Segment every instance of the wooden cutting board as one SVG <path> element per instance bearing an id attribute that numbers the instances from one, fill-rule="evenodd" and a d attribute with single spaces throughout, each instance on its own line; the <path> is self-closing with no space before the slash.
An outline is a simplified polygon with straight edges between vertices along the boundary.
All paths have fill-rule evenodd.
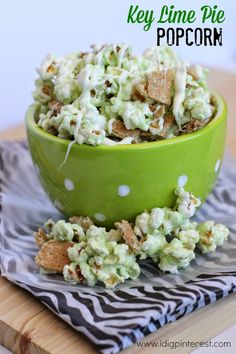
<path id="1" fill-rule="evenodd" d="M 79 334 L 58 318 L 49 310 L 31 295 L 25 291 L 17 287 L 2 277 L 0 277 L 0 343 L 12 351 L 17 354 L 45 354 L 47 353 L 58 354 L 64 353 L 69 354 L 94 354 L 98 352 L 94 346 L 81 334 Z M 154 333 L 146 337 L 143 341 L 153 341 L 158 342 L 159 340 L 184 341 L 202 341 L 209 340 L 236 323 L 236 294 L 233 294 L 228 297 L 193 313 L 188 315 L 174 323 L 168 324 Z M 229 108 L 229 113 L 227 143 L 228 149 L 236 159 L 236 74 L 216 70 L 212 70 L 210 78 L 210 83 L 213 89 L 222 94 L 225 98 Z M 25 133 L 24 124 L 0 133 L 0 139 L 16 139 L 25 137 Z M 140 353 L 144 354 L 157 352 L 157 348 L 139 348 L 135 345 L 123 352 L 129 354 Z M 158 348 L 158 353 L 170 353 L 170 348 Z M 191 352 L 191 348 L 181 348 L 181 353 L 187 353 Z"/>

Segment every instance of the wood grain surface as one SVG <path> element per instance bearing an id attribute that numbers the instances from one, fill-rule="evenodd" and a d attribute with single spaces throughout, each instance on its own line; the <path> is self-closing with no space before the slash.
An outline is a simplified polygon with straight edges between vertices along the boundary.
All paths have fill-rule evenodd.
<path id="1" fill-rule="evenodd" d="M 12 284 L 4 278 L 0 276 L 0 343 L 12 351 L 17 354 L 44 354 L 48 353 L 55 354 L 59 354 L 63 353 L 68 354 L 94 354 L 98 352 L 94 346 L 82 335 L 73 330 L 31 295 Z M 236 293 L 226 298 L 193 313 L 188 315 L 174 323 L 168 324 L 154 333 L 146 337 L 142 342 L 152 341 L 159 342 L 160 340 L 183 341 L 203 341 L 214 337 L 234 324 L 236 324 Z M 210 86 L 224 97 L 228 105 L 229 112 L 227 142 L 227 148 L 236 159 L 236 75 L 227 72 L 212 70 L 210 77 Z M 25 137 L 25 129 L 23 123 L 0 133 L 0 139 L 17 139 Z M 141 353 L 143 354 L 152 353 L 170 353 L 170 348 L 142 348 L 134 345 L 122 353 L 127 354 Z M 174 353 L 188 353 L 193 350 L 190 348 L 182 348 Z"/>

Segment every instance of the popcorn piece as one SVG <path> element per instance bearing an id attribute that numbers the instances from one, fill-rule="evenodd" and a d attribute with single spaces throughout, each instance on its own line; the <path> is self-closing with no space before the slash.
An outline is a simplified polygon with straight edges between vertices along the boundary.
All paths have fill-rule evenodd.
<path id="1" fill-rule="evenodd" d="M 126 128 L 130 130 L 138 128 L 142 130 L 143 131 L 147 131 L 149 128 L 153 115 L 149 108 L 149 104 L 138 101 L 133 101 L 135 102 L 123 102 L 121 105 L 119 113 L 121 114 Z"/>
<path id="2" fill-rule="evenodd" d="M 73 263 L 69 264 L 66 264 L 63 269 L 63 273 L 64 279 L 72 284 L 82 283 L 84 280 L 84 278 L 82 274 L 81 275 L 80 267 L 77 265 Z"/>
<path id="3" fill-rule="evenodd" d="M 185 230 L 181 230 L 177 233 L 176 237 L 184 244 L 187 249 L 194 250 L 195 246 L 199 241 L 200 236 L 198 231 L 194 229 L 189 229 Z"/>
<path id="4" fill-rule="evenodd" d="M 136 217 L 135 222 L 135 227 L 138 227 L 140 230 L 142 235 L 143 234 L 147 234 L 149 230 L 149 219 L 150 217 L 148 212 L 146 211 Z"/>
<path id="5" fill-rule="evenodd" d="M 196 212 L 196 208 L 200 206 L 201 202 L 199 198 L 194 197 L 194 195 L 192 193 L 185 191 L 183 187 L 178 186 L 175 191 L 176 196 L 177 194 L 176 207 L 177 210 L 183 217 L 188 218 L 192 217 L 195 213 Z"/>
<path id="6" fill-rule="evenodd" d="M 175 238 L 163 249 L 163 250 L 160 255 L 160 262 L 158 263 L 158 267 L 164 272 L 168 271 L 172 273 L 176 274 L 180 268 L 186 268 L 189 264 L 195 257 L 195 254 L 192 249 L 188 249 L 179 239 Z"/>
<path id="7" fill-rule="evenodd" d="M 212 221 L 207 221 L 203 223 L 202 223 L 197 226 L 197 230 L 199 231 L 200 239 L 198 245 L 198 247 L 202 253 L 205 253 L 215 251 L 216 247 L 222 245 L 224 241 L 228 238 L 229 232 L 228 228 L 224 225 L 220 224 L 216 224 Z"/>
<path id="8" fill-rule="evenodd" d="M 144 240 L 145 241 L 142 240 L 140 247 L 140 252 L 141 250 L 140 256 L 141 254 L 141 259 L 144 259 L 148 257 L 152 258 L 153 260 L 157 262 L 160 254 L 161 252 L 164 248 L 167 243 L 165 236 L 160 234 L 148 234 Z"/>
<path id="9" fill-rule="evenodd" d="M 54 85 L 51 81 L 47 80 L 48 81 L 42 81 L 41 79 L 37 79 L 35 82 L 35 89 L 33 93 L 33 97 L 37 103 L 38 102 L 44 104 L 52 100 L 53 97 Z"/>
<path id="10" fill-rule="evenodd" d="M 152 229 L 159 229 L 162 224 L 163 224 L 165 216 L 165 209 L 163 208 L 153 208 L 151 211 L 150 216 L 148 222 L 149 224 Z"/>
<path id="11" fill-rule="evenodd" d="M 81 225 L 68 222 L 63 221 L 65 220 L 60 220 L 56 222 L 52 221 L 54 220 L 49 219 L 44 225 L 46 229 L 47 230 L 48 230 L 47 238 L 49 239 L 61 241 L 71 241 L 82 240 L 85 236 L 83 229 Z"/>
<path id="12" fill-rule="evenodd" d="M 72 225 L 69 223 L 67 223 L 63 220 L 58 220 L 53 227 L 52 234 L 53 232 L 54 238 L 55 240 L 62 241 L 72 241 L 74 237 L 74 231 Z"/>
<path id="13" fill-rule="evenodd" d="M 49 55 L 46 56 L 42 63 L 40 68 L 37 70 L 41 78 L 44 80 L 52 79 L 54 75 L 55 75 L 58 73 L 58 69 L 59 59 L 54 55 L 49 54 Z"/>
<path id="14" fill-rule="evenodd" d="M 65 265 L 70 263 L 70 259 L 68 258 L 67 251 L 69 247 L 73 246 L 73 242 L 62 242 L 54 240 L 50 240 L 50 241 L 44 243 L 35 259 L 37 264 L 45 269 L 47 269 L 54 272 L 61 273 L 63 272 L 63 269 Z"/>
<path id="15" fill-rule="evenodd" d="M 186 90 L 185 100 L 184 100 L 183 104 L 185 111 L 189 112 L 188 116 L 183 117 L 181 124 L 182 125 L 192 120 L 208 121 L 213 114 L 214 109 L 212 105 L 211 104 L 211 96 L 210 92 L 205 88 L 207 87 L 198 86 L 196 87 L 191 87 L 187 89 Z"/>

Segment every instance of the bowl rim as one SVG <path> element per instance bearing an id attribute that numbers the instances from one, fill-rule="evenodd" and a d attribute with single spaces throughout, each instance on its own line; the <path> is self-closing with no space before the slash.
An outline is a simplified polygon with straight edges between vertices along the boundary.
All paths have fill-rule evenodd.
<path id="1" fill-rule="evenodd" d="M 181 135 L 173 138 L 151 142 L 141 143 L 137 144 L 133 144 L 107 145 L 101 145 L 95 146 L 83 144 L 82 145 L 74 144 L 72 148 L 87 149 L 94 149 L 105 152 L 110 151 L 120 151 L 124 150 L 127 151 L 147 149 L 147 148 L 162 147 L 179 143 L 200 137 L 206 135 L 212 131 L 216 127 L 226 118 L 227 108 L 226 104 L 223 98 L 213 91 L 212 94 L 216 101 L 217 111 L 216 116 L 200 130 L 190 133 Z M 52 142 L 56 142 L 64 146 L 68 146 L 71 140 L 59 138 L 45 131 L 39 127 L 37 125 L 34 118 L 35 113 L 39 106 L 39 103 L 32 103 L 28 108 L 25 115 L 25 120 L 27 128 L 32 131 L 37 135 L 47 140 L 51 140 Z"/>

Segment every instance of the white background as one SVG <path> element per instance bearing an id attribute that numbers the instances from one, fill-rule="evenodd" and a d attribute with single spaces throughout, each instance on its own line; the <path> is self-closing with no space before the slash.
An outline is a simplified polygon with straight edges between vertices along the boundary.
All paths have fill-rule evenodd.
<path id="1" fill-rule="evenodd" d="M 145 0 L 141 1 L 117 0 L 68 0 L 64 1 L 54 0 L 19 0 L 9 0 L 5 1 L 0 0 L 0 15 L 0 130 L 23 120 L 26 107 L 32 100 L 31 95 L 34 80 L 36 76 L 35 69 L 40 63 L 46 54 L 50 52 L 61 55 L 74 51 L 88 49 L 91 43 L 126 42 L 131 43 L 136 53 L 142 52 L 145 48 L 156 44 L 156 26 L 155 22 L 149 32 L 144 32 L 141 24 L 127 24 L 126 19 L 130 4 L 139 4 L 142 9 L 153 9 L 158 15 L 163 4 L 174 4 L 176 9 L 195 9 L 199 19 L 201 5 L 216 5 L 226 11 L 226 20 L 223 24 L 223 47 L 191 47 L 183 46 L 178 49 L 182 55 L 191 60 L 213 66 L 223 67 L 229 69 L 236 68 L 236 1 L 232 0 L 217 1 L 205 0 L 201 1 L 191 0 Z M 201 27 L 201 20 L 195 23 Z"/>

